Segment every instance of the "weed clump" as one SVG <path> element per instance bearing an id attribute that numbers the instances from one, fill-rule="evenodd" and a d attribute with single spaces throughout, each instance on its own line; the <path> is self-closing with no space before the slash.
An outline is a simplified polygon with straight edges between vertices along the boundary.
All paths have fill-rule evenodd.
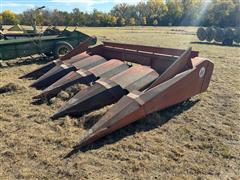
<path id="1" fill-rule="evenodd" d="M 102 108 L 95 111 L 93 111 L 89 113 L 84 115 L 81 119 L 81 120 L 83 123 L 85 129 L 89 129 L 90 128 L 103 116 L 104 116 L 104 115 L 112 106 L 113 105 L 110 105 L 106 106 Z"/>
<path id="2" fill-rule="evenodd" d="M 15 92 L 15 91 L 24 89 L 26 87 L 13 83 L 9 83 L 1 87 L 0 88 L 0 94 L 10 92 Z"/>
<path id="3" fill-rule="evenodd" d="M 66 101 L 70 99 L 71 98 L 81 90 L 87 88 L 85 87 L 89 87 L 86 85 L 80 84 L 76 84 L 72 86 L 63 91 L 62 90 L 59 94 L 58 92 L 57 98 L 61 99 L 62 101 Z"/>
<path id="4" fill-rule="evenodd" d="M 76 84 L 66 89 L 65 92 L 69 94 L 70 97 L 72 97 L 79 92 L 79 91 L 84 89 L 88 87 L 87 85 L 81 84 Z"/>
<path id="5" fill-rule="evenodd" d="M 58 93 L 57 97 L 62 100 L 65 101 L 67 101 L 70 97 L 68 93 L 64 91 L 60 91 L 62 92 Z"/>

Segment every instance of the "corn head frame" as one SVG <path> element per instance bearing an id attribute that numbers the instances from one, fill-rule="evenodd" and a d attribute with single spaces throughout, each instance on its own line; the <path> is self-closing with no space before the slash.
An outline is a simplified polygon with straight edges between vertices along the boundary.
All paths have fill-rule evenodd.
<path id="1" fill-rule="evenodd" d="M 85 113 L 105 106 L 110 104 L 114 104 L 98 122 L 90 128 L 86 134 L 79 143 L 73 148 L 80 148 L 90 144 L 99 139 L 133 122 L 143 118 L 149 114 L 166 108 L 182 102 L 194 96 L 207 90 L 212 75 L 214 64 L 207 59 L 198 57 L 198 52 L 194 51 L 190 48 L 186 50 L 126 44 L 105 42 L 103 44 L 89 48 L 82 43 L 82 45 L 74 49 L 65 56 L 23 76 L 29 78 L 31 77 L 38 78 L 31 86 L 44 91 L 33 98 L 37 99 L 46 98 L 52 98 L 62 90 L 77 83 L 87 84 L 89 87 L 80 91 L 73 97 L 51 117 L 54 119 L 67 115 L 80 116 Z"/>

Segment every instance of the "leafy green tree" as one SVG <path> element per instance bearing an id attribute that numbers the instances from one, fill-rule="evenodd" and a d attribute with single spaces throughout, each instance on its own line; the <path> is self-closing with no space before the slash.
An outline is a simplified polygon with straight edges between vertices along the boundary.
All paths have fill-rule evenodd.
<path id="1" fill-rule="evenodd" d="M 147 23 L 147 17 L 146 19 L 148 12 L 147 14 L 147 10 L 146 6 L 147 7 L 146 3 L 142 2 L 139 2 L 135 7 L 135 16 L 136 24 L 139 25 L 146 25 Z"/>
<path id="2" fill-rule="evenodd" d="M 167 8 L 168 10 L 165 15 L 163 19 L 164 19 L 164 25 L 177 25 L 179 24 L 183 13 L 182 12 L 181 4 L 179 0 L 167 0 L 166 3 Z"/>
<path id="3" fill-rule="evenodd" d="M 126 24 L 126 22 L 124 18 L 118 18 L 117 21 L 117 25 L 120 26 L 125 26 Z"/>
<path id="4" fill-rule="evenodd" d="M 233 0 L 233 3 L 235 7 L 232 12 L 230 12 L 229 18 L 231 21 L 231 26 L 235 26 L 240 27 L 240 1 L 238 0 Z"/>
<path id="5" fill-rule="evenodd" d="M 101 26 L 102 22 L 103 22 L 104 14 L 101 12 L 95 9 L 94 9 L 93 13 L 90 15 L 91 19 L 90 17 L 91 21 L 90 19 L 91 25 L 92 26 Z"/>
<path id="6" fill-rule="evenodd" d="M 45 10 L 35 11 L 34 9 L 30 9 L 26 11 L 25 10 L 22 14 L 18 14 L 18 18 L 20 22 L 20 24 L 27 25 L 33 25 L 35 20 L 36 20 L 38 26 L 39 25 L 49 25 L 51 23 L 50 14 L 49 16 L 49 11 Z"/>
<path id="7" fill-rule="evenodd" d="M 128 18 L 129 16 L 130 11 L 131 13 L 131 6 L 126 3 L 122 3 L 120 4 L 119 4 L 113 7 L 112 11 L 111 12 L 112 15 L 120 18 Z"/>
<path id="8" fill-rule="evenodd" d="M 47 26 L 51 25 L 51 11 L 49 10 L 42 10 L 41 13 L 42 18 L 43 22 L 43 24 L 41 25 Z"/>
<path id="9" fill-rule="evenodd" d="M 136 24 L 135 17 L 134 19 L 133 17 L 129 19 L 129 25 L 131 26 L 135 26 Z"/>
<path id="10" fill-rule="evenodd" d="M 156 19 L 153 21 L 153 25 L 156 26 L 158 25 L 158 20 Z"/>
<path id="11" fill-rule="evenodd" d="M 232 0 L 225 0 L 223 1 L 219 0 L 215 0 L 211 5 L 208 11 L 208 16 L 209 24 L 216 26 L 220 26 L 223 27 L 231 25 L 232 20 L 230 18 L 231 13 L 235 10 L 235 8 L 234 4 Z"/>
<path id="12" fill-rule="evenodd" d="M 164 16 L 167 11 L 167 7 L 164 2 L 164 0 L 148 0 L 147 3 L 147 9 L 148 17 L 155 16 L 153 17 L 158 17 L 158 19 L 159 19 Z"/>
<path id="13" fill-rule="evenodd" d="M 4 12 L 3 10 L 1 17 L 2 15 L 2 21 L 4 25 L 10 25 L 17 24 L 18 22 L 18 20 L 16 14 L 9 10 L 5 10 Z"/>
<path id="14" fill-rule="evenodd" d="M 116 17 L 111 15 L 112 14 L 104 14 L 102 24 L 104 26 L 115 26 L 117 23 L 117 18 Z"/>
<path id="15" fill-rule="evenodd" d="M 65 18 L 66 14 L 66 13 L 63 12 L 56 9 L 54 11 L 53 9 L 52 15 L 51 22 L 52 20 L 52 25 L 56 25 L 54 26 L 58 25 L 62 26 L 67 25 L 66 22 Z"/>
<path id="16" fill-rule="evenodd" d="M 33 18 L 32 13 L 33 15 L 33 10 L 30 9 L 25 11 L 20 15 L 20 24 L 27 25 L 32 25 L 33 23 Z"/>
<path id="17" fill-rule="evenodd" d="M 142 17 L 141 25 L 147 25 L 147 18 L 146 17 Z"/>
<path id="18" fill-rule="evenodd" d="M 3 22 L 3 17 L 1 13 L 0 15 L 0 23 L 2 26 Z"/>
<path id="19" fill-rule="evenodd" d="M 71 25 L 79 25 L 77 26 L 81 25 L 84 25 L 86 22 L 86 18 L 84 13 L 79 10 L 79 8 L 74 8 L 71 14 L 72 20 Z"/>
<path id="20" fill-rule="evenodd" d="M 179 25 L 194 25 L 195 20 L 198 18 L 198 14 L 200 10 L 197 8 L 201 7 L 201 3 L 205 1 L 197 0 L 181 0 L 182 15 L 181 22 Z"/>

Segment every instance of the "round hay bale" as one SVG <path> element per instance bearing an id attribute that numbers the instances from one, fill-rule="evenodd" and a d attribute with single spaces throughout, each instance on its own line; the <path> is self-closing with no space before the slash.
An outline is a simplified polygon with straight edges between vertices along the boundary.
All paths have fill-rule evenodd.
<path id="1" fill-rule="evenodd" d="M 240 43 L 240 28 L 236 28 L 234 31 L 234 40 L 236 43 Z"/>
<path id="2" fill-rule="evenodd" d="M 224 39 L 233 39 L 234 37 L 234 32 L 231 28 L 227 28 L 225 29 L 224 30 Z"/>
<path id="3" fill-rule="evenodd" d="M 201 28 L 198 28 L 197 32 L 197 36 L 200 41 L 202 41 L 206 40 L 207 34 L 204 28 L 200 27 Z"/>
<path id="4" fill-rule="evenodd" d="M 214 28 L 210 27 L 209 26 L 206 30 L 207 35 L 206 39 L 209 43 L 210 42 L 213 40 L 214 36 Z"/>
<path id="5" fill-rule="evenodd" d="M 223 42 L 224 38 L 224 30 L 221 28 L 216 28 L 215 31 L 214 36 L 214 40 L 217 42 Z"/>

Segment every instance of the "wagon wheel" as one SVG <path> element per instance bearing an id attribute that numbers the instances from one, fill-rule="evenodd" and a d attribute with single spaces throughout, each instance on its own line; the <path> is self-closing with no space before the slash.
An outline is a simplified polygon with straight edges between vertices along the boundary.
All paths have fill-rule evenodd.
<path id="1" fill-rule="evenodd" d="M 3 39 L 4 39 L 4 35 L 0 30 L 0 40 Z"/>
<path id="2" fill-rule="evenodd" d="M 64 56 L 74 48 L 68 43 L 66 42 L 60 42 L 59 44 L 58 42 L 53 52 L 53 54 L 55 58 L 59 58 Z"/>

